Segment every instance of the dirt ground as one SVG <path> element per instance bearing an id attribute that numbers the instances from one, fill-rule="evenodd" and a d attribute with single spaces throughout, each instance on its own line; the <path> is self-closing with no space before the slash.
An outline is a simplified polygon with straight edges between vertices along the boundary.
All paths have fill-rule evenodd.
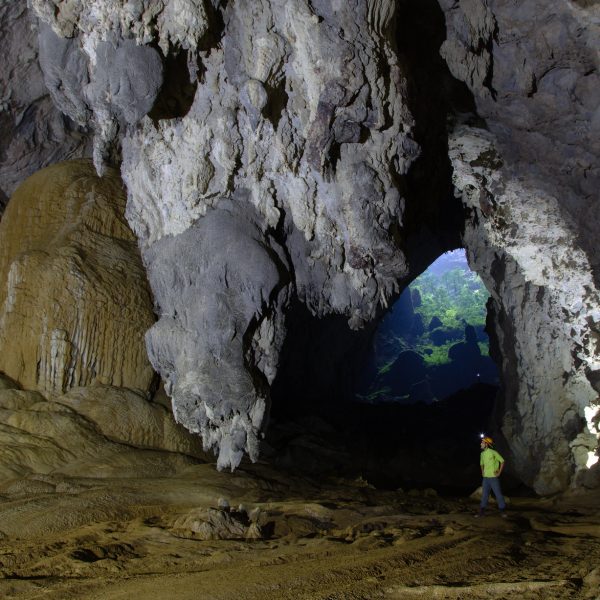
<path id="1" fill-rule="evenodd" d="M 600 497 L 582 496 L 558 499 L 511 498 L 509 518 L 502 519 L 493 508 L 484 519 L 475 519 L 476 499 L 439 497 L 434 490 L 385 492 L 376 490 L 362 480 L 317 482 L 290 477 L 262 465 L 247 466 L 234 473 L 219 473 L 207 464 L 191 466 L 173 477 L 126 479 L 75 478 L 58 475 L 34 475 L 0 485 L 0 597 L 27 599 L 186 599 L 203 600 L 471 598 L 542 599 L 565 598 L 600 599 Z"/>

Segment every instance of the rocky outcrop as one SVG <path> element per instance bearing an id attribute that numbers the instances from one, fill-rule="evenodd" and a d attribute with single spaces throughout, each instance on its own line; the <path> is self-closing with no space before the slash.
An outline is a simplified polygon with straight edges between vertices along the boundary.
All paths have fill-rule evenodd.
<path id="1" fill-rule="evenodd" d="M 161 316 L 148 338 L 149 355 L 172 397 L 177 418 L 219 452 L 219 466 L 237 466 L 244 450 L 254 458 L 284 333 L 284 312 L 293 293 L 316 315 L 345 313 L 354 328 L 373 318 L 399 290 L 399 283 L 407 277 L 411 268 L 393 233 L 402 224 L 406 201 L 398 189 L 420 150 L 411 133 L 413 118 L 407 104 L 410 68 L 399 60 L 392 43 L 394 4 L 388 1 L 371 3 L 363 0 L 332 6 L 327 2 L 270 2 L 230 4 L 213 14 L 197 2 L 137 3 L 134 13 L 117 2 L 102 2 L 69 11 L 65 2 L 32 1 L 36 14 L 66 41 L 52 41 L 82 66 L 76 82 L 64 71 L 55 70 L 55 102 L 71 115 L 75 109 L 96 128 L 95 166 L 102 168 L 107 147 L 118 137 L 122 142 L 122 171 L 129 193 L 127 217 L 139 239 Z M 187 49 L 193 78 L 201 75 L 193 103 L 182 118 L 156 120 L 146 117 L 132 128 L 151 101 L 138 90 L 155 89 L 152 42 L 159 44 L 163 53 Z M 101 61 L 99 53 L 107 42 L 118 48 L 134 39 L 144 68 L 114 67 L 128 82 L 135 114 L 123 115 L 119 98 L 111 101 L 110 86 L 114 64 Z M 81 95 L 78 82 L 87 77 L 91 83 Z M 196 20 L 179 18 L 184 7 Z M 219 43 L 209 36 L 221 25 Z M 424 222 L 421 234 L 435 240 Z M 443 244 L 433 241 L 431 259 Z M 57 60 L 48 56 L 46 75 Z M 98 90 L 99 104 L 88 89 Z"/>
<path id="2" fill-rule="evenodd" d="M 0 53 L 3 62 L 0 71 L 0 137 L 2 141 L 0 152 L 0 215 L 9 198 L 20 183 L 35 172 L 48 165 L 63 160 L 91 155 L 91 136 L 73 122 L 54 105 L 47 88 L 38 61 L 37 20 L 28 13 L 26 0 L 11 0 L 0 5 Z"/>
<path id="3" fill-rule="evenodd" d="M 60 394 L 74 387 L 103 384 L 149 391 L 153 385 L 154 373 L 148 361 L 144 344 L 144 333 L 154 322 L 151 299 L 135 239 L 124 218 L 125 198 L 120 177 L 112 170 L 99 179 L 89 159 L 58 164 L 38 172 L 21 185 L 11 199 L 0 224 L 0 370 L 27 389 L 49 394 Z"/>
<path id="4" fill-rule="evenodd" d="M 600 183 L 600 114 L 597 101 L 600 82 L 598 48 L 600 44 L 600 6 L 594 2 L 567 1 L 551 9 L 542 0 L 525 0 L 516 11 L 514 3 L 508 0 L 440 0 L 446 16 L 447 38 L 440 50 L 454 75 L 465 82 L 473 93 L 478 113 L 485 121 L 487 128 L 496 136 L 503 160 L 512 174 L 526 178 L 526 185 L 558 198 L 559 212 L 572 229 L 576 230 L 580 245 L 593 269 L 597 287 L 600 260 L 595 242 L 600 216 L 596 205 Z"/>
<path id="5" fill-rule="evenodd" d="M 98 173 L 102 174 L 106 165 L 119 161 L 120 142 L 129 126 L 134 125 L 153 108 L 163 82 L 163 57 L 167 57 L 170 49 L 182 49 L 190 53 L 189 77 L 194 78 L 198 67 L 195 56 L 199 43 L 209 27 L 203 0 L 144 0 L 134 3 L 124 3 L 118 0 L 76 3 L 51 0 L 30 0 L 30 6 L 41 19 L 40 36 L 41 64 L 48 89 L 57 105 L 77 123 L 92 125 L 95 130 L 93 156 Z M 156 46 L 162 50 L 162 58 Z"/>
<path id="6" fill-rule="evenodd" d="M 592 330 L 597 328 L 600 317 L 599 297 L 585 253 L 562 215 L 556 198 L 517 179 L 509 179 L 490 157 L 496 156 L 497 140 L 488 132 L 462 126 L 455 131 L 451 146 L 456 185 L 471 214 L 465 232 L 465 243 L 471 265 L 482 277 L 492 296 L 497 342 L 496 360 L 501 364 L 504 384 L 504 414 L 502 418 L 502 430 L 513 451 L 513 458 L 522 477 L 540 493 L 552 493 L 566 488 L 574 471 L 585 470 L 598 445 L 598 432 L 592 422 L 598 395 L 590 381 L 597 370 L 598 351 Z M 485 215 L 481 205 L 481 197 L 493 202 L 493 210 Z"/>
<path id="7" fill-rule="evenodd" d="M 200 440 L 176 424 L 168 410 L 129 390 L 101 386 L 75 389 L 49 402 L 38 392 L 13 389 L 8 386 L 0 391 L 0 481 L 35 474 L 61 473 L 75 476 L 113 477 L 166 476 L 206 457 L 202 452 Z"/>

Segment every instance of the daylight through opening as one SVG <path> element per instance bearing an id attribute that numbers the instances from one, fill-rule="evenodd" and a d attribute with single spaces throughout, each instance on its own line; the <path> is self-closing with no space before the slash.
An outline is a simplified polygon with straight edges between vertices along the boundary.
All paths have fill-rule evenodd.
<path id="1" fill-rule="evenodd" d="M 395 402 L 405 404 L 419 402 L 431 403 L 442 400 L 479 383 L 498 385 L 498 370 L 489 355 L 489 340 L 485 329 L 486 305 L 489 295 L 480 277 L 469 269 L 464 249 L 444 253 L 421 275 L 408 286 L 379 325 L 374 335 L 371 353 L 367 360 L 367 367 L 357 395 L 357 400 L 369 403 Z"/>

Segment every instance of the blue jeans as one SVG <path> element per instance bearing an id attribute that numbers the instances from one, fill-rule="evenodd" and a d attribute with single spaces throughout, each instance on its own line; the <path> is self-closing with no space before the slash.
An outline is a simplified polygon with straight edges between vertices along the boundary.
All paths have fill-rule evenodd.
<path id="1" fill-rule="evenodd" d="M 501 511 L 505 509 L 506 505 L 504 498 L 501 491 L 499 479 L 496 477 L 483 477 L 482 488 L 482 495 L 480 507 L 483 509 L 487 506 L 490 490 L 493 491 L 495 497 L 498 504 L 498 507 Z"/>

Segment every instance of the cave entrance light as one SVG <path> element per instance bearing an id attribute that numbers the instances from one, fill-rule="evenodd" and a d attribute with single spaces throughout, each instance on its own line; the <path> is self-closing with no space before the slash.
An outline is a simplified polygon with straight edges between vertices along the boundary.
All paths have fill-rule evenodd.
<path id="1" fill-rule="evenodd" d="M 485 331 L 486 305 L 489 295 L 479 276 L 468 268 L 464 248 L 443 254 L 420 276 L 407 287 L 380 323 L 375 333 L 366 378 L 357 397 L 361 401 L 375 404 L 385 402 L 410 404 L 418 402 L 434 403 L 478 384 L 498 385 L 498 370 L 489 355 L 489 339 Z"/>

